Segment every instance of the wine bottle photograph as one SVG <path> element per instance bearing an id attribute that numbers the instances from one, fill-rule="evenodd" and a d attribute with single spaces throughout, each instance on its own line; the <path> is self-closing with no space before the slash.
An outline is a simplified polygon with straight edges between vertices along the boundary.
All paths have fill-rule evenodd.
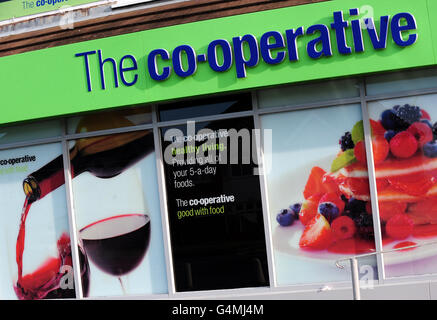
<path id="1" fill-rule="evenodd" d="M 156 185 L 153 136 L 150 130 L 138 131 L 73 140 L 69 147 L 70 170 L 74 195 L 73 201 L 78 233 L 78 254 L 83 297 L 98 295 L 100 291 L 110 294 L 118 295 L 166 291 L 166 278 L 153 275 L 165 269 L 162 248 L 162 231 Z M 75 298 L 77 293 L 74 287 L 74 275 L 69 222 L 66 198 L 65 175 L 61 143 L 55 143 L 0 152 L 1 158 L 14 159 L 20 157 L 29 162 L 10 165 L 0 171 L 0 187 L 11 196 L 2 198 L 2 207 L 14 214 L 1 218 L 5 240 L 0 246 L 0 258 L 3 254 L 9 270 L 0 273 L 0 281 L 9 281 L 9 291 L 0 295 L 13 299 L 46 299 Z M 103 130 L 109 127 L 130 125 L 120 117 L 106 117 L 103 121 L 91 116 L 80 118 L 76 126 L 76 132 L 85 132 L 89 130 Z M 151 225 L 156 225 L 156 231 L 152 232 Z M 127 279 L 132 274 L 134 280 Z M 26 153 L 32 156 L 21 157 Z M 2 280 L 7 275 L 8 280 Z"/>

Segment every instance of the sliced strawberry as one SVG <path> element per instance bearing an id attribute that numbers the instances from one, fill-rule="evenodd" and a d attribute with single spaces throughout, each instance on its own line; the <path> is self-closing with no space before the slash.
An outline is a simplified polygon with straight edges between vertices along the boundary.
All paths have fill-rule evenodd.
<path id="1" fill-rule="evenodd" d="M 372 139 L 372 147 L 374 162 L 375 164 L 383 162 L 387 157 L 389 153 L 390 149 L 390 146 L 386 139 L 382 136 L 379 136 Z"/>
<path id="2" fill-rule="evenodd" d="M 373 137 L 375 137 L 379 136 L 384 137 L 386 130 L 381 123 L 381 121 L 377 121 L 370 119 L 371 131 Z"/>
<path id="3" fill-rule="evenodd" d="M 426 111 L 423 109 L 421 109 L 422 116 L 421 119 L 424 119 L 431 120 L 431 118 L 427 111 Z"/>
<path id="4" fill-rule="evenodd" d="M 305 228 L 299 242 L 299 245 L 301 248 L 315 250 L 321 250 L 325 249 L 332 243 L 333 239 L 331 228 L 328 222 L 323 215 L 317 214 L 308 224 Z"/>
<path id="5" fill-rule="evenodd" d="M 367 165 L 367 162 L 366 153 L 364 140 L 358 141 L 354 148 L 354 154 L 356 158 L 361 164 L 366 165 Z"/>
<path id="6" fill-rule="evenodd" d="M 324 188 L 322 184 L 322 179 L 326 172 L 321 168 L 316 166 L 312 168 L 303 192 L 304 198 L 307 199 L 311 196 L 317 193 L 324 192 Z"/>
<path id="7" fill-rule="evenodd" d="M 307 225 L 317 214 L 318 206 L 320 198 L 325 194 L 322 193 L 316 193 L 307 199 L 303 201 L 300 212 L 299 213 L 299 219 L 303 225 Z"/>

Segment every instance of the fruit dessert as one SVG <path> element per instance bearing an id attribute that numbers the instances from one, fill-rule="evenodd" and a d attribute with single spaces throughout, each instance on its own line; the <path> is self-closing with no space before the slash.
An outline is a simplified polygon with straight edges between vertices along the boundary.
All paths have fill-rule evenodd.
<path id="1" fill-rule="evenodd" d="M 437 236 L 437 123 L 432 124 L 429 114 L 421 107 L 404 104 L 382 111 L 380 119 L 370 120 L 371 132 L 371 140 L 375 170 L 375 177 L 378 196 L 378 206 L 383 240 L 383 244 L 414 237 Z M 370 199 L 369 183 L 363 126 L 361 121 L 355 124 L 350 132 L 346 132 L 339 141 L 341 149 L 333 161 L 329 173 L 317 166 L 312 168 L 303 193 L 304 201 L 282 210 L 277 214 L 277 221 L 282 226 L 289 226 L 298 221 L 305 227 L 298 244 L 302 249 L 323 250 L 340 253 L 362 253 L 374 250 L 373 220 Z M 413 241 L 404 241 L 411 245 Z"/>

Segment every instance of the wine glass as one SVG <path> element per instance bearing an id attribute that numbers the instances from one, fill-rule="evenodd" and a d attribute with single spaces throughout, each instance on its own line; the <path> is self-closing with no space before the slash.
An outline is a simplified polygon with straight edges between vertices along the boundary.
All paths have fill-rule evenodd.
<path id="1" fill-rule="evenodd" d="M 142 261 L 149 246 L 150 238 L 150 217 L 146 214 L 122 214 L 96 221 L 86 226 L 79 231 L 81 241 L 88 257 L 99 269 L 106 273 L 117 277 L 120 283 L 123 293 L 126 294 L 125 286 L 123 282 L 122 277 L 136 268 Z"/>

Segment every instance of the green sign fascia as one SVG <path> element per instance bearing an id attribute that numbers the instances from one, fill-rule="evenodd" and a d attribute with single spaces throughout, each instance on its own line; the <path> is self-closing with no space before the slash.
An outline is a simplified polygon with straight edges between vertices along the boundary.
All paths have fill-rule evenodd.
<path id="1" fill-rule="evenodd" d="M 320 79 L 348 76 L 432 65 L 436 65 L 436 47 L 437 28 L 437 6 L 434 0 L 356 0 L 336 0 L 332 1 L 252 13 L 150 30 L 29 52 L 0 58 L 0 84 L 2 100 L 2 115 L 0 123 L 5 123 L 63 115 L 93 110 L 163 101 L 187 97 L 226 92 Z M 163 81 L 152 80 L 148 71 L 147 58 L 152 50 L 160 48 L 167 50 L 170 55 L 177 46 L 190 45 L 197 54 L 206 53 L 209 42 L 218 39 L 226 39 L 232 44 L 232 38 L 252 34 L 258 39 L 267 31 L 277 31 L 284 35 L 286 30 L 302 27 L 306 29 L 315 24 L 323 24 L 329 27 L 333 20 L 333 12 L 343 10 L 345 20 L 353 19 L 349 15 L 349 8 L 360 8 L 361 17 L 373 17 L 378 32 L 381 15 L 393 17 L 397 13 L 408 12 L 415 16 L 417 29 L 402 34 L 405 39 L 409 33 L 418 35 L 417 42 L 404 48 L 395 44 L 389 31 L 386 49 L 374 49 L 367 33 L 363 29 L 364 51 L 343 55 L 338 52 L 335 30 L 330 30 L 332 55 L 313 59 L 306 53 L 306 45 L 319 34 L 301 36 L 297 41 L 299 61 L 289 61 L 288 56 L 280 63 L 272 65 L 262 60 L 255 66 L 246 68 L 246 77 L 238 79 L 234 62 L 229 70 L 222 72 L 213 71 L 207 62 L 199 62 L 195 73 L 187 77 L 180 77 L 173 72 L 169 78 Z M 105 91 L 101 86 L 98 55 L 94 54 L 88 56 L 90 78 L 92 91 L 87 88 L 87 71 L 84 57 L 74 55 L 85 52 L 97 52 L 101 51 L 102 59 L 111 58 L 118 63 L 126 54 L 136 58 L 137 70 L 125 72 L 126 81 L 132 83 L 136 74 L 138 78 L 134 85 L 128 86 L 120 82 L 116 88 L 110 63 L 105 63 Z M 157 58 L 158 71 L 173 62 Z M 346 31 L 346 40 L 349 45 L 353 44 L 352 33 L 349 27 Z M 126 68 L 134 65 L 127 60 Z"/>
<path id="2" fill-rule="evenodd" d="M 38 14 L 51 11 L 60 10 L 65 10 L 71 7 L 75 6 L 89 3 L 97 1 L 95 0 L 29 0 L 0 0 L 0 21 L 27 16 Z"/>

